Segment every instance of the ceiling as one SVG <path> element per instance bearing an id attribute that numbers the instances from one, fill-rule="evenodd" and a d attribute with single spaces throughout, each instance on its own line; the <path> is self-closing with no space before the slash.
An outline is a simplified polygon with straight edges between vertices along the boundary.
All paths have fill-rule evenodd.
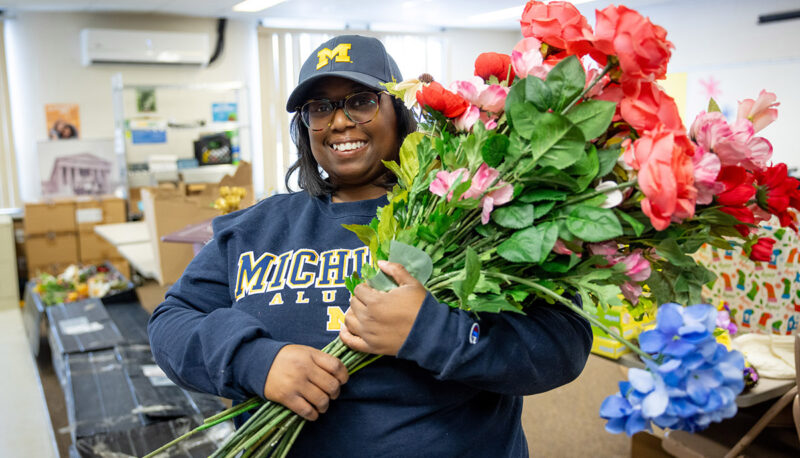
<path id="1" fill-rule="evenodd" d="M 313 28 L 325 28 L 338 29 L 346 26 L 357 29 L 402 27 L 411 31 L 415 28 L 452 27 L 514 29 L 519 27 L 518 19 L 524 5 L 524 0 L 371 0 L 289 0 L 257 13 L 233 12 L 232 7 L 242 0 L 0 0 L 0 8 L 12 15 L 16 11 L 130 12 L 187 15 L 191 16 L 266 19 L 273 25 L 280 25 L 283 21 L 288 26 L 296 27 L 304 23 Z M 612 0 L 585 1 L 577 7 L 587 16 L 595 9 L 607 6 Z M 520 11 L 511 17 L 492 19 L 487 13 L 509 8 L 516 8 Z M 635 8 L 646 4 L 663 3 L 668 0 L 626 0 L 626 5 Z"/>

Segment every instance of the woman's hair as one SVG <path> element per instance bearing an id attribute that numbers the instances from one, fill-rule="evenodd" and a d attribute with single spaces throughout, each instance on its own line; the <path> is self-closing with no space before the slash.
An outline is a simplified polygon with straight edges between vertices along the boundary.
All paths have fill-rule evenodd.
<path id="1" fill-rule="evenodd" d="M 298 150 L 298 160 L 290 166 L 285 176 L 285 184 L 288 190 L 291 191 L 289 183 L 291 175 L 297 170 L 299 187 L 314 196 L 320 196 L 336 192 L 336 186 L 321 176 L 319 166 L 311 151 L 308 129 L 302 120 L 298 109 L 291 122 L 290 131 L 292 139 Z M 416 121 L 411 111 L 407 109 L 403 101 L 392 96 L 391 100 L 396 116 L 397 146 L 401 145 L 406 136 L 416 130 Z M 383 185 L 388 189 L 396 183 L 396 178 L 392 172 L 387 169 L 386 180 Z"/>

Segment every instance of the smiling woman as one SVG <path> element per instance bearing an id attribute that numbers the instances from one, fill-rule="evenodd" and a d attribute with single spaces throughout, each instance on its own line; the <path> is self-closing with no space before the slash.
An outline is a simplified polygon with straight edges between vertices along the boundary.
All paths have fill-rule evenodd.
<path id="1" fill-rule="evenodd" d="M 268 453 L 318 457 L 371 456 L 433 456 L 527 456 L 528 450 L 520 419 L 523 395 L 545 391 L 574 379 L 582 369 L 592 342 L 588 323 L 565 308 L 542 306 L 530 314 L 488 314 L 480 317 L 440 302 L 401 264 L 371 258 L 372 252 L 348 227 L 368 224 L 377 213 L 392 206 L 385 194 L 398 181 L 383 161 L 397 161 L 402 140 L 415 129 L 415 121 L 403 102 L 385 91 L 384 83 L 403 81 L 397 65 L 378 39 L 349 35 L 336 37 L 320 45 L 303 64 L 297 86 L 287 100 L 286 111 L 295 112 L 291 132 L 300 154 L 288 174 L 298 172 L 301 192 L 273 196 L 252 207 L 214 220 L 214 239 L 203 248 L 152 315 L 149 328 L 154 358 L 174 382 L 186 387 L 230 398 L 240 405 L 231 414 L 243 413 L 270 400 L 245 422 L 223 447 L 219 456 Z M 376 266 L 399 286 L 386 292 L 361 283 L 348 295 L 346 280 Z"/>

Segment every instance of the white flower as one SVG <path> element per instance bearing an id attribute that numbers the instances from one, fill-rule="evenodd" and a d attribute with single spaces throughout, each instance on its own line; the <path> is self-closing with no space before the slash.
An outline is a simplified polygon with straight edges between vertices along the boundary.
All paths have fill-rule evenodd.
<path id="1" fill-rule="evenodd" d="M 410 111 L 417 103 L 416 93 L 421 90 L 426 84 L 417 79 L 410 79 L 398 83 L 393 89 L 398 92 L 403 91 L 403 99 L 406 106 Z"/>
<path id="2" fill-rule="evenodd" d="M 601 183 L 594 189 L 597 191 L 602 192 L 606 195 L 606 199 L 604 203 L 599 207 L 604 208 L 613 208 L 617 206 L 622 203 L 623 199 L 623 193 L 618 189 L 614 189 L 607 192 L 603 192 L 608 189 L 617 187 L 619 185 L 613 181 L 606 181 Z"/>

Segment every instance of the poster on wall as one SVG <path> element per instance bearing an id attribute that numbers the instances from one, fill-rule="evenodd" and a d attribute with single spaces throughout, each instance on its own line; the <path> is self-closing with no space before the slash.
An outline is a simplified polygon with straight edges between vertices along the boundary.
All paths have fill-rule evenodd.
<path id="1" fill-rule="evenodd" d="M 78 104 L 67 104 L 62 103 L 58 104 L 46 104 L 45 108 L 46 128 L 48 133 L 48 137 L 52 140 L 79 138 L 80 124 L 79 108 Z"/>
<path id="2" fill-rule="evenodd" d="M 69 142 L 59 141 L 44 141 L 37 144 L 37 152 L 41 186 L 41 194 L 43 198 L 90 195 L 123 195 L 122 170 L 124 164 L 120 164 L 114 151 L 114 141 L 110 138 L 89 140 L 77 139 Z"/>

